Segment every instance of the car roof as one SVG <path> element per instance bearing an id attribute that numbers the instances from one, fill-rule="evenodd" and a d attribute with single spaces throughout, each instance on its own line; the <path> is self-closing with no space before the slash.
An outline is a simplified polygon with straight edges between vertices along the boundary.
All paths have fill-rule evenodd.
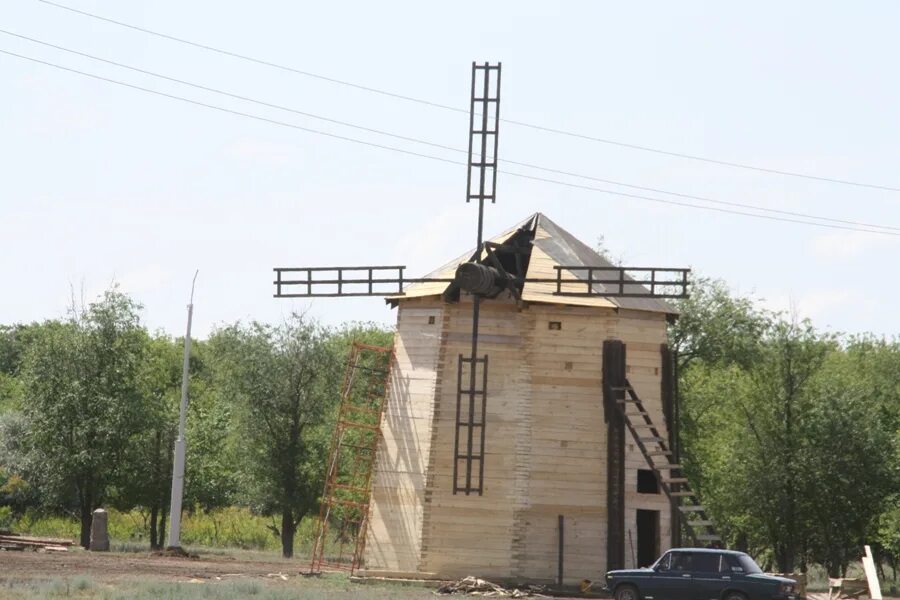
<path id="1" fill-rule="evenodd" d="M 706 548 L 672 548 L 668 551 L 673 552 L 684 552 L 707 553 L 722 553 L 736 555 L 745 555 L 745 553 L 738 551 L 722 549 Z"/>

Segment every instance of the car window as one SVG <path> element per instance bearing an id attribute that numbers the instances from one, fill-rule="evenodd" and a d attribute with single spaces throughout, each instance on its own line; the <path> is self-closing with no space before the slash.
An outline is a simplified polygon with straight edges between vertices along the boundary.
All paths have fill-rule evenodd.
<path id="1" fill-rule="evenodd" d="M 749 574 L 762 573 L 762 571 L 752 558 L 747 555 L 742 554 L 734 555 L 724 555 L 726 565 L 725 570 L 729 570 L 734 573 L 744 573 Z"/>
<path id="2" fill-rule="evenodd" d="M 745 573 L 751 574 L 755 574 L 762 573 L 762 570 L 749 555 L 742 554 L 738 556 L 739 562 L 743 569 Z"/>
<path id="3" fill-rule="evenodd" d="M 673 553 L 667 553 L 662 556 L 654 566 L 654 569 L 658 571 L 669 571 L 670 559 Z"/>
<path id="4" fill-rule="evenodd" d="M 719 573 L 728 573 L 732 572 L 731 565 L 728 560 L 729 556 L 727 555 L 720 555 L 719 566 Z"/>
<path id="5" fill-rule="evenodd" d="M 693 562 L 692 563 L 693 554 L 685 552 L 672 553 L 670 568 L 673 571 L 691 571 Z"/>
<path id="6" fill-rule="evenodd" d="M 715 573 L 719 571 L 719 566 L 720 554 L 708 552 L 700 553 L 694 554 L 692 561 L 692 570 L 698 572 L 708 572 Z"/>
<path id="7" fill-rule="evenodd" d="M 743 573 L 744 569 L 736 555 L 725 555 L 726 570 L 730 571 L 734 573 Z"/>

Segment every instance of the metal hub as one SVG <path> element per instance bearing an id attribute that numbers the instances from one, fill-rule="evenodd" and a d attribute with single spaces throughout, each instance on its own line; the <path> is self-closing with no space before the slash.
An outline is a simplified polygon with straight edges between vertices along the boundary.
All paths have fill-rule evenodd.
<path id="1" fill-rule="evenodd" d="M 507 279 L 499 270 L 493 267 L 473 262 L 468 262 L 460 265 L 457 269 L 455 275 L 455 282 L 462 290 L 471 294 L 492 298 L 496 296 L 507 287 Z"/>

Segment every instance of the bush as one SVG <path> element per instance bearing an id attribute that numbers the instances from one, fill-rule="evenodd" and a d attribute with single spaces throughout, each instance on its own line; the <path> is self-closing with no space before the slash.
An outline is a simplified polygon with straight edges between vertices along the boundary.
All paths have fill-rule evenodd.
<path id="1" fill-rule="evenodd" d="M 195 510 L 184 514 L 182 522 L 181 543 L 186 546 L 199 546 L 213 548 L 236 548 L 248 550 L 262 550 L 281 551 L 280 541 L 269 527 L 274 523 L 271 518 L 255 514 L 245 507 L 229 507 L 209 511 Z M 48 537 L 77 538 L 79 531 L 79 521 L 73 517 L 67 516 L 44 515 L 31 511 L 16 521 L 7 507 L 0 507 L 0 526 L 12 529 L 20 533 Z M 109 509 L 109 533 L 112 547 L 124 551 L 147 550 L 148 546 L 149 514 L 138 510 L 126 512 Z M 297 531 L 296 545 L 300 552 L 310 549 L 314 530 L 314 519 L 304 519 Z"/>

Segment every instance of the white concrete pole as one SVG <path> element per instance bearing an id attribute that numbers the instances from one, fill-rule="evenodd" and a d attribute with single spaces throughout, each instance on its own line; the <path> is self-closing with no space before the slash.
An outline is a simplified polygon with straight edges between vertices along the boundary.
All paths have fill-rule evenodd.
<path id="1" fill-rule="evenodd" d="M 173 472 L 170 505 L 170 523 L 167 548 L 180 548 L 180 534 L 185 465 L 185 439 L 186 413 L 188 405 L 189 371 L 189 364 L 191 344 L 191 333 L 194 287 L 198 271 L 195 271 L 188 310 L 187 328 L 184 343 L 183 365 L 181 399 L 178 434 L 174 447 Z"/>

